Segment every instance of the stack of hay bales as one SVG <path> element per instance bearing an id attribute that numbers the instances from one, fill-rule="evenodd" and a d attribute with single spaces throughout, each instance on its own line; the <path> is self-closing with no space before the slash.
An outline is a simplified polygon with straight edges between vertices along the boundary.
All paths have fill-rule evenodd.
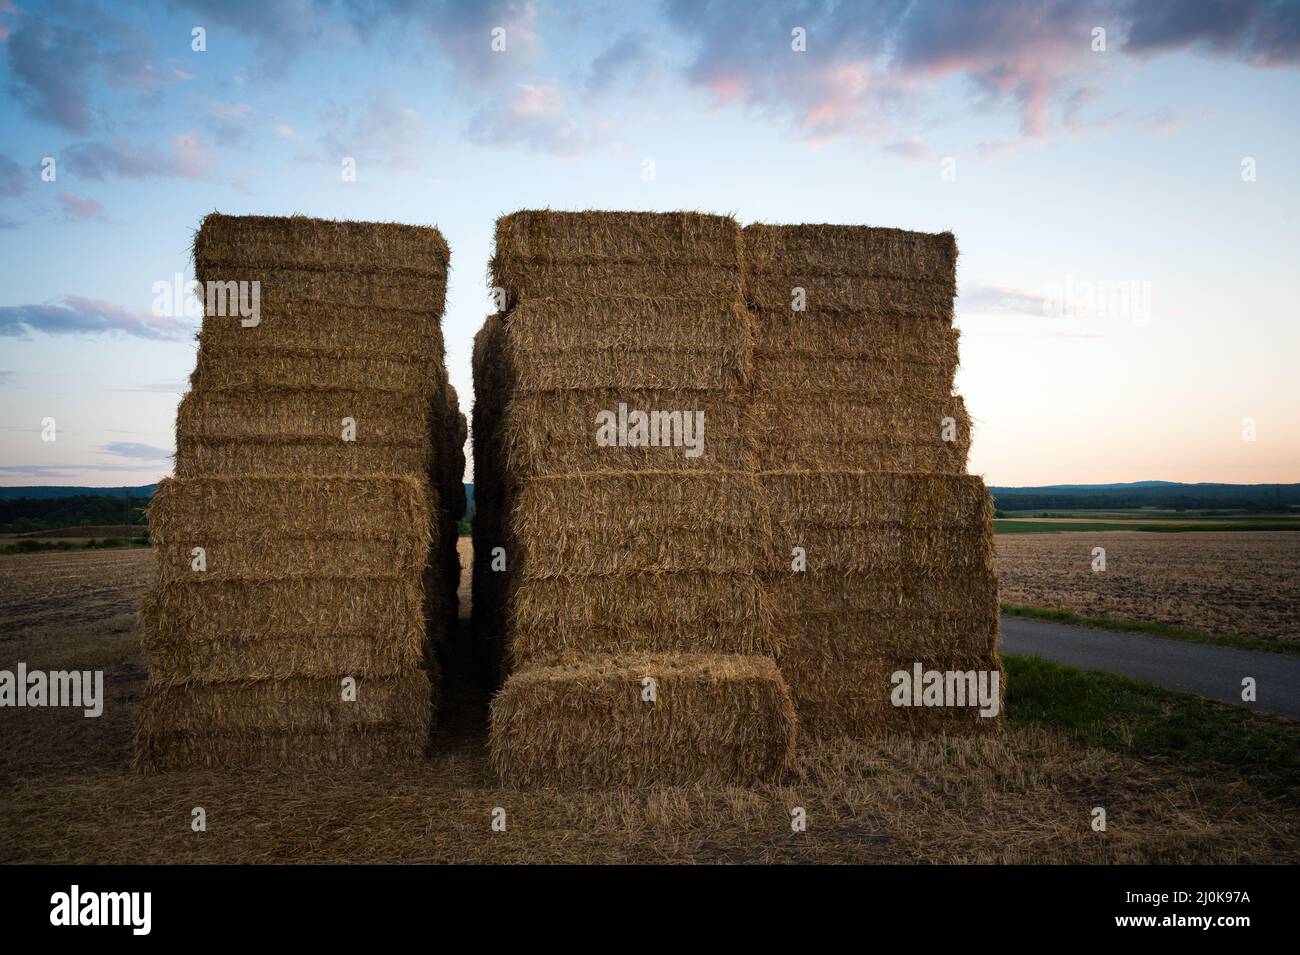
<path id="1" fill-rule="evenodd" d="M 754 380 L 760 475 L 771 508 L 775 557 L 764 575 L 778 611 L 775 628 L 787 637 L 776 658 L 791 688 L 803 729 L 814 735 L 870 735 L 903 730 L 961 730 L 996 727 L 998 720 L 979 717 L 976 709 L 891 706 L 891 674 L 921 662 L 926 670 L 997 671 L 998 601 L 992 558 L 992 504 L 981 480 L 965 474 L 971 423 L 952 385 L 958 361 L 957 332 L 952 326 L 956 255 L 953 236 L 847 226 L 752 226 L 744 229 L 747 300 L 756 321 Z"/>
<path id="2" fill-rule="evenodd" d="M 753 327 L 741 296 L 741 238 L 734 219 L 694 214 L 562 213 L 516 213 L 498 220 L 492 272 L 508 310 L 487 320 L 474 343 L 476 486 L 474 604 L 479 633 L 495 644 L 507 682 L 493 706 L 491 749 L 499 773 L 509 783 L 747 782 L 779 773 L 790 757 L 794 726 L 784 683 L 768 658 L 775 651 L 771 618 L 755 569 L 770 559 L 771 531 L 758 482 L 748 399 Z M 697 454 L 690 449 L 701 413 L 705 425 Z"/>
<path id="3" fill-rule="evenodd" d="M 195 240 L 195 270 L 199 282 L 258 282 L 260 315 L 252 322 L 235 315 L 205 314 L 192 386 L 178 410 L 175 478 L 162 482 L 150 510 L 151 533 L 160 554 L 159 580 L 142 611 L 150 678 L 137 737 L 137 764 L 144 768 L 358 765 L 419 757 L 428 736 L 437 677 L 433 645 L 443 631 L 446 605 L 446 526 L 455 526 L 459 479 L 453 451 L 462 420 L 446 377 L 441 329 L 449 250 L 436 228 L 215 214 L 206 218 Z"/>

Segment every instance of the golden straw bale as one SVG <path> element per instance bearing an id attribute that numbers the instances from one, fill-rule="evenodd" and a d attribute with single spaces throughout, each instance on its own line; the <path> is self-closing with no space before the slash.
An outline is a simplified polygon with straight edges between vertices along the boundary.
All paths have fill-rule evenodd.
<path id="1" fill-rule="evenodd" d="M 490 747 L 493 764 L 505 785 L 583 787 L 699 785 L 747 785 L 778 780 L 791 765 L 799 725 L 782 676 L 769 658 L 703 654 L 603 656 L 575 656 L 553 666 L 515 673 L 492 703 Z"/>

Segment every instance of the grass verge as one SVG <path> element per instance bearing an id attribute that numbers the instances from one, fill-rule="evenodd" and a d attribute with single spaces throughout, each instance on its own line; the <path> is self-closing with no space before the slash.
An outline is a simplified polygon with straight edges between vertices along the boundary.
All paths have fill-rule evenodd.
<path id="1" fill-rule="evenodd" d="M 1085 616 L 1065 609 L 1032 607 L 1004 603 L 1000 605 L 1002 613 L 1011 616 L 1043 620 L 1082 627 L 1140 634 L 1181 641 L 1300 656 L 1300 644 L 1266 640 L 1234 634 L 1220 634 L 1189 628 L 1149 621 L 1135 621 L 1104 617 Z"/>
<path id="2" fill-rule="evenodd" d="M 1037 725 L 1063 733 L 1079 741 L 1161 763 L 1183 772 L 1235 773 L 1258 792 L 1293 806 L 1300 806 L 1300 721 L 1168 690 L 1130 678 L 1062 665 L 1036 657 L 1007 655 L 1002 658 L 1007 671 L 1007 719 L 1010 724 Z"/>

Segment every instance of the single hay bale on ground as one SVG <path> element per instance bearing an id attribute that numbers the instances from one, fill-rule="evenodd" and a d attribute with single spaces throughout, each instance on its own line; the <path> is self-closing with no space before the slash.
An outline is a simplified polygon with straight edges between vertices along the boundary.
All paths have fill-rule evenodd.
<path id="1" fill-rule="evenodd" d="M 521 787 L 581 787 L 707 785 L 746 785 L 775 781 L 791 766 L 799 724 L 780 672 L 769 658 L 702 654 L 613 656 L 575 656 L 558 665 L 515 673 L 492 703 L 490 749 L 494 766 L 505 785 Z"/>
<path id="2" fill-rule="evenodd" d="M 621 389 L 663 390 L 682 389 L 732 389 L 746 385 L 750 376 L 754 319 L 739 303 L 717 304 L 671 298 L 574 299 L 572 300 L 532 300 L 522 302 L 504 316 L 501 353 L 496 358 L 509 364 L 512 387 L 522 392 L 557 390 Z"/>
<path id="3" fill-rule="evenodd" d="M 766 591 L 755 573 L 692 572 L 563 577 L 517 580 L 508 582 L 508 651 L 512 668 L 543 665 L 568 652 L 616 653 L 633 652 L 669 653 L 694 652 L 772 655 L 784 635 L 775 631 Z"/>
<path id="4" fill-rule="evenodd" d="M 355 698 L 345 698 L 344 677 L 178 685 L 170 686 L 151 683 L 143 699 L 136 739 L 135 767 L 145 772 L 186 768 L 239 769 L 351 767 L 419 759 L 423 752 L 431 720 L 432 696 L 429 679 L 423 670 L 413 669 L 388 679 L 355 679 Z"/>

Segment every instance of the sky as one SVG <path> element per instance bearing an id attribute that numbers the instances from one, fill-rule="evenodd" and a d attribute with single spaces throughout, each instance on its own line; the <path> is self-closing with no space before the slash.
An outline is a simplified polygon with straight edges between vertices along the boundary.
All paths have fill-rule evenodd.
<path id="1" fill-rule="evenodd" d="M 453 249 L 445 327 L 450 377 L 469 408 L 471 339 L 491 307 L 485 279 L 495 217 L 520 208 L 690 210 L 732 214 L 742 222 L 834 222 L 956 233 L 962 363 L 957 383 L 976 425 L 969 469 L 996 485 L 1138 481 L 1300 482 L 1300 310 L 1296 296 L 1300 246 L 1300 3 L 1262 0 L 1082 0 L 1057 3 L 896 0 L 872 3 L 671 0 L 667 3 L 416 0 L 172 0 L 126 4 L 0 0 L 0 484 L 144 485 L 170 472 L 175 410 L 194 363 L 196 320 L 153 310 L 155 282 L 192 279 L 189 245 L 204 214 L 291 214 L 438 225 Z"/>

